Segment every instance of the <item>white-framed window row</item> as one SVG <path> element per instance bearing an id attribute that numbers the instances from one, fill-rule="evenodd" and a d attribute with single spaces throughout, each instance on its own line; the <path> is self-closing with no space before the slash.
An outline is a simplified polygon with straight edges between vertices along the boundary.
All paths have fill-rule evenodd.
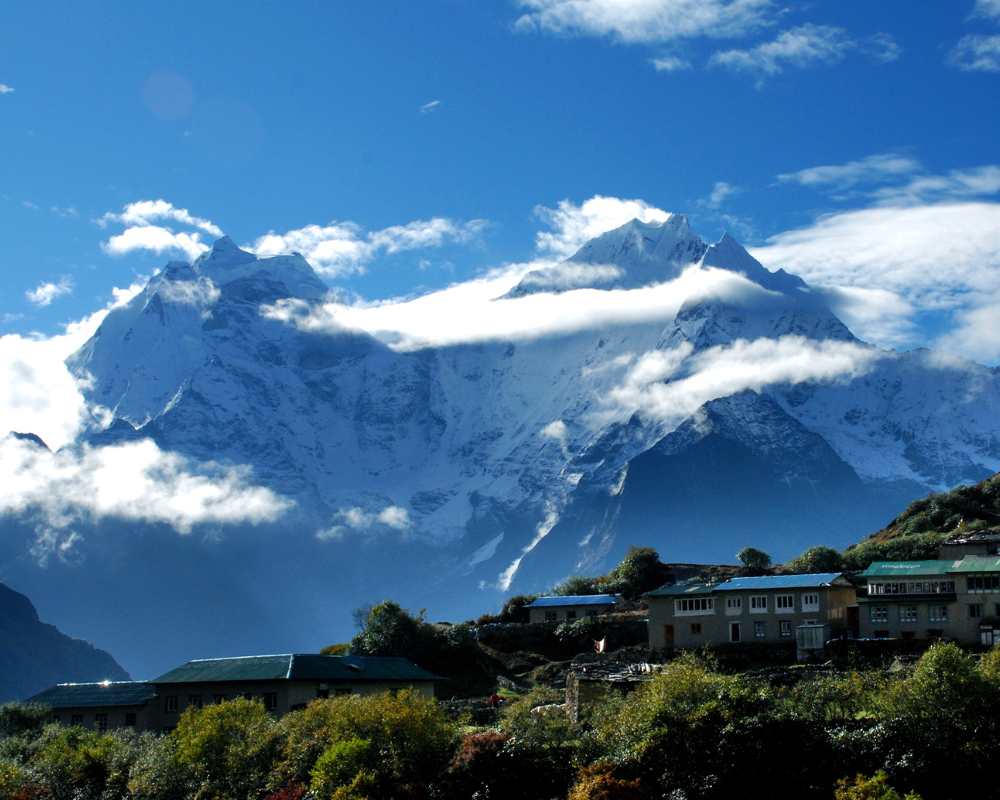
<path id="1" fill-rule="evenodd" d="M 715 613 L 714 606 L 714 598 L 710 597 L 689 597 L 675 600 L 675 616 L 706 615 L 710 615 Z"/>
<path id="2" fill-rule="evenodd" d="M 955 580 L 937 580 L 909 581 L 888 581 L 868 582 L 868 596 L 900 594 L 954 594 L 956 590 Z"/>
<path id="3" fill-rule="evenodd" d="M 1000 593 L 1000 575 L 996 574 L 989 574 L 985 575 L 971 575 L 967 576 L 967 591 L 970 593 Z"/>
<path id="4" fill-rule="evenodd" d="M 781 614 L 785 614 L 794 613 L 794 595 L 775 595 L 775 601 L 776 613 Z"/>
<path id="5" fill-rule="evenodd" d="M 758 596 L 752 596 L 749 598 L 750 604 L 750 613 L 767 613 L 768 610 L 767 595 L 760 595 Z"/>
<path id="6" fill-rule="evenodd" d="M 742 597 L 736 596 L 738 597 L 726 597 L 726 615 L 737 615 L 742 614 L 743 606 L 742 601 Z"/>
<path id="7" fill-rule="evenodd" d="M 819 611 L 819 593 L 804 593 L 802 596 L 802 612 Z"/>

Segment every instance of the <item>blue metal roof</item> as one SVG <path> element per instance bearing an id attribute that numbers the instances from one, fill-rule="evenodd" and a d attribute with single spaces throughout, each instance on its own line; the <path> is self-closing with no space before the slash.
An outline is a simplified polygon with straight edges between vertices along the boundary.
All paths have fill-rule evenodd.
<path id="1" fill-rule="evenodd" d="M 832 573 L 825 573 L 732 578 L 716 587 L 717 591 L 754 590 L 804 588 L 814 588 L 829 585 L 838 578 L 842 578 L 842 573 L 836 572 Z"/>
<path id="2" fill-rule="evenodd" d="M 443 679 L 402 658 L 341 656 L 332 656 L 313 654 L 285 654 L 194 660 L 174 669 L 151 682 L 157 684 L 207 682 L 298 680 L 365 681 L 438 681 Z"/>
<path id="3" fill-rule="evenodd" d="M 532 602 L 528 607 L 551 607 L 597 605 L 607 605 L 614 604 L 617 595 L 601 594 L 603 595 L 563 596 L 553 596 L 541 597 Z"/>
<path id="4" fill-rule="evenodd" d="M 815 574 L 784 575 L 753 577 L 737 577 L 715 584 L 700 583 L 668 585 L 647 593 L 647 596 L 673 596 L 699 594 L 708 594 L 716 592 L 806 588 L 815 588 L 830 585 L 839 578 L 846 587 L 849 583 L 842 577 L 842 573 L 820 573 Z"/>
<path id="5" fill-rule="evenodd" d="M 156 687 L 149 683 L 132 681 L 114 682 L 107 681 L 99 683 L 59 684 L 30 698 L 28 702 L 39 703 L 55 708 L 100 707 L 140 706 L 155 697 Z"/>

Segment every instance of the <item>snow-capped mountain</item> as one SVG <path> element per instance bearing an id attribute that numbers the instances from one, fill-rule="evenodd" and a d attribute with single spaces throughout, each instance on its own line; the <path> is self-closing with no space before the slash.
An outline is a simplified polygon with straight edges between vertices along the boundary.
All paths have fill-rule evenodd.
<path id="1" fill-rule="evenodd" d="M 889 353 L 861 343 L 799 277 L 767 271 L 728 235 L 710 246 L 692 232 L 685 216 L 673 214 L 661 225 L 634 221 L 597 237 L 560 265 L 530 272 L 493 303 L 526 303 L 535 296 L 581 290 L 632 295 L 676 286 L 683 294 L 673 312 L 614 323 L 583 324 L 561 333 L 402 350 L 358 328 L 314 328 L 267 312 L 291 301 L 306 313 L 337 301 L 300 255 L 258 258 L 224 238 L 191 265 L 173 261 L 127 304 L 110 312 L 93 338 L 67 361 L 73 374 L 87 381 L 87 401 L 108 410 L 111 423 L 90 438 L 92 446 L 142 438 L 194 459 L 249 466 L 253 480 L 296 503 L 270 534 L 223 535 L 225 551 L 247 572 L 239 593 L 261 607 L 274 600 L 273 590 L 260 588 L 268 573 L 300 587 L 281 599 L 285 609 L 320 595 L 340 616 L 361 603 L 395 595 L 454 618 L 491 608 L 505 593 L 546 588 L 569 574 L 606 568 L 629 543 L 650 544 L 673 560 L 728 560 L 744 544 L 763 546 L 782 559 L 821 541 L 840 546 L 880 527 L 913 497 L 1000 471 L 1000 378 L 994 369 L 928 351 Z M 180 569 L 195 545 L 160 545 L 163 570 Z M 323 580 L 335 563 L 341 583 L 355 581 L 346 598 Z M 228 618 L 217 595 L 196 595 L 220 619 Z"/>

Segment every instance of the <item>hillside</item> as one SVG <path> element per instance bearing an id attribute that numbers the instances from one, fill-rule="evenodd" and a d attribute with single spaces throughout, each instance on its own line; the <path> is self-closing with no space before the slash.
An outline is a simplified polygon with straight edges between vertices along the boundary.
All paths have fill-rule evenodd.
<path id="1" fill-rule="evenodd" d="M 109 654 L 80 639 L 75 639 L 61 632 L 53 625 L 42 623 L 34 606 L 27 597 L 0 583 L 0 689 L 0 703 L 15 700 L 23 700 L 57 683 L 78 682 L 93 682 L 107 680 L 129 680 L 130 676 Z"/>

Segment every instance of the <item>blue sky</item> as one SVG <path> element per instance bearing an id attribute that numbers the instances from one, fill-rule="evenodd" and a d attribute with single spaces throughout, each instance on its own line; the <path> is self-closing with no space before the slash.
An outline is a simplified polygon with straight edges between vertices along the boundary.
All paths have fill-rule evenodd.
<path id="1" fill-rule="evenodd" d="M 3 239 L 0 326 L 7 352 L 55 336 L 122 296 L 114 294 L 174 258 L 192 258 L 221 232 L 262 252 L 298 249 L 346 296 L 368 301 L 426 292 L 514 263 L 571 251 L 583 234 L 621 223 L 639 206 L 688 213 L 694 229 L 713 242 L 727 228 L 770 268 L 785 267 L 827 291 L 836 309 L 862 338 L 885 347 L 939 346 L 992 365 L 1000 361 L 1000 156 L 996 152 L 1000 66 L 1000 0 L 844 0 L 787 4 L 758 0 L 376 0 L 362 2 L 274 4 L 195 3 L 7 4 L 0 32 L 0 230 Z"/>

